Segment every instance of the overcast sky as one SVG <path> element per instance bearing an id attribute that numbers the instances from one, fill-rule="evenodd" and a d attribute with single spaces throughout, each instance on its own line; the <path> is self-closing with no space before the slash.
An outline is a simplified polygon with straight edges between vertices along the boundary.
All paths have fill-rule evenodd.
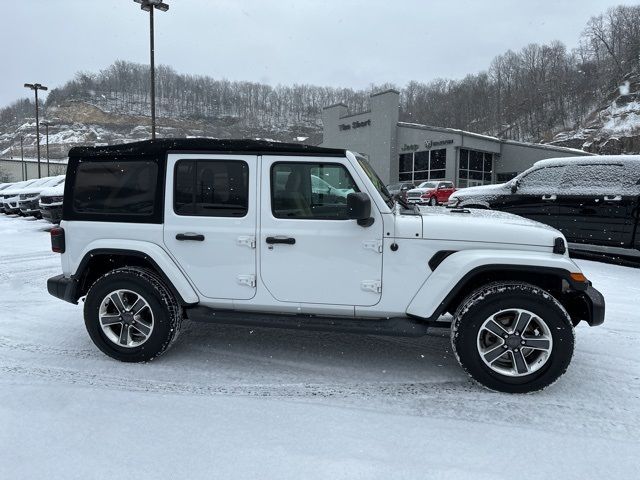
<path id="1" fill-rule="evenodd" d="M 562 41 L 571 48 L 577 45 L 579 36 L 589 18 L 617 4 L 635 4 L 639 2 L 596 0 L 201 0 L 168 0 L 170 11 L 156 14 L 156 62 L 170 65 L 180 72 L 278 84 L 307 83 L 332 86 L 365 87 L 372 83 L 393 82 L 401 86 L 412 80 L 425 82 L 438 77 L 456 78 L 485 69 L 495 55 L 536 42 Z M 118 59 L 148 63 L 148 16 L 131 0 L 0 0 L 3 21 L 0 30 L 0 107 L 27 95 L 24 82 L 39 82 L 52 88 L 61 85 L 79 71 L 98 71 Z"/>

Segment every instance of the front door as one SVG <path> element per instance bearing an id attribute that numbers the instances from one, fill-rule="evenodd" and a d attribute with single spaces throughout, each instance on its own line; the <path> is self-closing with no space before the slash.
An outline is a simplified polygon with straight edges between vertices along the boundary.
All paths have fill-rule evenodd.
<path id="1" fill-rule="evenodd" d="M 169 156 L 167 169 L 164 236 L 164 243 L 171 254 L 202 296 L 213 299 L 251 299 L 256 293 L 256 253 L 255 244 L 257 213 L 257 156 L 189 154 Z"/>
<path id="2" fill-rule="evenodd" d="M 515 192 L 504 194 L 491 202 L 493 208 L 528 218 L 555 227 L 557 220 L 557 201 L 560 183 L 566 170 L 566 166 L 543 167 L 533 170 L 518 180 Z"/>
<path id="3" fill-rule="evenodd" d="M 373 206 L 374 223 L 368 227 L 359 226 L 357 221 L 348 219 L 347 195 L 352 192 L 363 191 L 364 187 L 351 165 L 333 158 L 321 159 L 264 156 L 262 160 L 261 185 L 261 226 L 259 238 L 262 281 L 272 296 L 279 301 L 318 304 L 370 306 L 376 304 L 381 296 L 383 226 L 379 212 Z"/>

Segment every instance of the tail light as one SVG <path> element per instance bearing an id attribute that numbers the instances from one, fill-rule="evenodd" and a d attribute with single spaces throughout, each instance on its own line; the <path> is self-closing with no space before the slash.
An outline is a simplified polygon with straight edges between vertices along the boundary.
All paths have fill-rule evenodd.
<path id="1" fill-rule="evenodd" d="M 54 227 L 54 228 L 50 230 L 52 251 L 56 253 L 65 253 L 65 233 L 63 228 L 58 227 Z"/>

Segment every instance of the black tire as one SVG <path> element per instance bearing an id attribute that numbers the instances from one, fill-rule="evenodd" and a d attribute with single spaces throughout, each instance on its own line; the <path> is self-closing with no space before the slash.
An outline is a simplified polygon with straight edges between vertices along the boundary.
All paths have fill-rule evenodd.
<path id="1" fill-rule="evenodd" d="M 567 312 L 555 298 L 539 287 L 529 284 L 517 282 L 497 282 L 476 290 L 461 303 L 455 313 L 451 333 L 451 341 L 454 352 L 462 368 L 477 382 L 483 386 L 492 390 L 509 393 L 526 393 L 540 390 L 554 383 L 567 369 L 573 355 L 575 339 L 573 325 Z M 478 344 L 480 330 L 487 319 L 498 312 L 511 309 L 523 309 L 534 314 L 545 322 L 552 338 L 551 349 L 545 363 L 532 373 L 521 376 L 511 376 L 500 373 L 489 367 L 482 358 Z M 506 360 L 511 359 L 515 368 L 515 353 L 508 353 Z M 498 339 L 505 344 L 506 340 Z"/>
<path id="2" fill-rule="evenodd" d="M 156 274 L 149 270 L 135 267 L 125 267 L 111 271 L 101 277 L 92 285 L 87 294 L 84 307 L 85 326 L 94 344 L 105 354 L 115 359 L 125 362 L 142 362 L 149 361 L 163 354 L 176 339 L 179 333 L 182 321 L 182 309 L 171 292 Z M 109 339 L 100 326 L 99 309 L 104 299 L 112 292 L 121 289 L 126 289 L 142 296 L 147 303 L 153 315 L 153 329 L 144 343 L 135 347 L 126 347 L 118 345 Z"/>
<path id="3" fill-rule="evenodd" d="M 435 197 L 431 197 L 429 200 L 429 205 L 432 206 L 437 206 L 438 204 L 437 198 Z"/>

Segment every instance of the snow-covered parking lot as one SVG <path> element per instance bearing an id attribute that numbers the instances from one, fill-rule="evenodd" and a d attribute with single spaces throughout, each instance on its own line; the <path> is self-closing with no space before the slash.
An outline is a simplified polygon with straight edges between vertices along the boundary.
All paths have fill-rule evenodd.
<path id="1" fill-rule="evenodd" d="M 49 251 L 48 223 L 0 215 L 0 479 L 176 478 L 421 479 L 576 478 L 637 478 L 640 450 L 640 270 L 582 261 L 581 266 L 607 300 L 606 324 L 598 328 L 577 327 L 577 348 L 568 373 L 543 393 L 520 396 L 493 393 L 474 386 L 459 367 L 450 350 L 448 332 L 436 331 L 421 339 L 405 339 L 187 324 L 177 344 L 164 356 L 149 364 L 123 364 L 106 357 L 94 347 L 84 329 L 81 307 L 68 304 L 47 295 L 46 279 L 60 272 L 58 256 Z"/>

